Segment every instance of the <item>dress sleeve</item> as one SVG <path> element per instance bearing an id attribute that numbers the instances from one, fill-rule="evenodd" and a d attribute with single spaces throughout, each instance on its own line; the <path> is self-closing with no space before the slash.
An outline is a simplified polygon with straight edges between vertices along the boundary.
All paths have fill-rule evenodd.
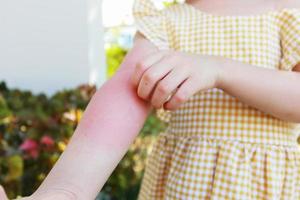
<path id="1" fill-rule="evenodd" d="M 169 49 L 168 35 L 166 29 L 166 16 L 163 11 L 163 9 L 158 9 L 152 1 L 153 0 L 134 0 L 133 6 L 132 8 L 132 12 L 134 19 L 136 29 L 140 32 L 149 40 L 159 49 L 163 50 L 164 49 Z"/>
<path id="2" fill-rule="evenodd" d="M 132 12 L 134 19 L 136 29 L 146 37 L 150 41 L 160 50 L 166 50 L 170 48 L 166 26 L 166 16 L 163 11 L 163 9 L 159 10 L 151 0 L 134 0 L 133 6 L 132 8 Z M 169 123 L 171 116 L 171 111 L 161 108 L 159 109 L 154 109 L 157 117 L 166 123 Z"/>
<path id="3" fill-rule="evenodd" d="M 279 68 L 283 70 L 287 70 L 289 71 L 293 69 L 299 62 L 300 64 L 300 9 L 299 9 L 293 8 L 295 9 L 287 9 L 283 11 L 279 17 L 280 35 L 281 41 L 282 55 Z"/>

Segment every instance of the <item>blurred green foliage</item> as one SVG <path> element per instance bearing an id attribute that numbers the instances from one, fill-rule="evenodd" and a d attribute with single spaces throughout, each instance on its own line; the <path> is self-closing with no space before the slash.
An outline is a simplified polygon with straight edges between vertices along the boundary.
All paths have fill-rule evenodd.
<path id="1" fill-rule="evenodd" d="M 176 0 L 172 0 L 174 1 L 163 1 L 163 5 L 166 7 L 180 3 Z"/>
<path id="2" fill-rule="evenodd" d="M 113 76 L 116 71 L 119 67 L 123 60 L 127 52 L 127 51 L 123 49 L 123 48 L 116 44 L 110 44 L 106 49 L 107 66 L 107 77 L 109 78 Z"/>

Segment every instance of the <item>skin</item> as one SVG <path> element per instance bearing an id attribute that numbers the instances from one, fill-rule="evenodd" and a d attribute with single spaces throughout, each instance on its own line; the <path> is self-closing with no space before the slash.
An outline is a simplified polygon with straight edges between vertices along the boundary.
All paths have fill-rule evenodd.
<path id="1" fill-rule="evenodd" d="M 172 110 L 176 109 L 196 92 L 215 87 L 218 79 L 218 68 L 215 60 L 208 56 L 202 56 L 190 53 L 171 51 L 157 51 L 138 63 L 132 78 L 133 83 L 138 87 L 138 95 L 143 99 L 151 102 L 152 105 L 156 108 L 161 108 L 168 98 L 177 87 L 178 89 L 174 96 L 163 106 L 167 109 Z M 202 63 L 200 68 L 198 63 Z"/>
<path id="2" fill-rule="evenodd" d="M 175 92 L 165 106 L 169 109 L 176 109 L 197 91 L 215 87 L 221 88 L 246 103 L 283 119 L 300 122 L 300 114 L 295 108 L 300 106 L 300 93 L 297 87 L 300 83 L 300 64 L 294 67 L 294 71 L 289 72 L 276 70 L 271 70 L 250 65 L 222 57 L 214 57 L 202 56 L 171 51 L 160 51 L 139 33 L 135 37 L 134 46 L 126 56 L 118 72 L 99 89 L 90 102 L 83 117 L 65 151 L 62 155 L 37 191 L 25 200 L 34 200 L 38 199 L 49 200 L 94 199 L 112 172 L 125 154 L 142 127 L 147 116 L 153 107 L 163 106 L 166 99 L 172 94 L 171 90 L 175 88 Z M 221 8 L 224 13 L 214 11 L 219 14 L 236 15 L 236 12 L 245 13 L 245 9 L 250 8 L 250 4 L 246 6 L 243 4 L 252 1 L 244 0 L 226 0 L 220 1 L 216 0 L 202 1 L 187 1 L 196 3 L 195 8 L 201 4 L 201 9 L 212 9 L 208 6 L 212 6 Z M 253 5 L 269 5 L 266 1 L 255 0 Z M 0 187 L 0 199 L 6 199 L 4 190 Z M 295 1 L 283 1 L 290 6 L 295 7 Z M 172 59 L 176 59 L 175 65 L 171 65 Z M 229 13 L 234 4 L 236 9 Z M 272 97 L 272 102 L 266 100 Z M 290 105 L 285 105 L 288 99 Z M 259 8 L 254 6 L 252 10 Z M 165 73 L 172 70 L 172 73 Z M 116 127 L 114 121 L 118 123 Z"/>

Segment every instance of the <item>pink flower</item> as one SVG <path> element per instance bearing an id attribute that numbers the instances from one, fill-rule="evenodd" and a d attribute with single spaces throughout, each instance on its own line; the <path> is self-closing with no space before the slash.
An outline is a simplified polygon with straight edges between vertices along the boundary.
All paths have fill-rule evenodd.
<path id="1" fill-rule="evenodd" d="M 24 151 L 28 151 L 32 150 L 37 149 L 38 145 L 36 141 L 31 139 L 27 139 L 20 145 L 20 149 Z"/>
<path id="2" fill-rule="evenodd" d="M 20 146 L 19 148 L 23 151 L 27 153 L 31 158 L 37 158 L 39 154 L 38 145 L 38 144 L 35 140 L 31 139 L 26 139 Z"/>
<path id="3" fill-rule="evenodd" d="M 40 139 L 40 143 L 46 146 L 46 147 L 50 147 L 54 146 L 55 143 L 53 139 L 52 138 L 52 137 L 46 135 L 44 136 Z"/>

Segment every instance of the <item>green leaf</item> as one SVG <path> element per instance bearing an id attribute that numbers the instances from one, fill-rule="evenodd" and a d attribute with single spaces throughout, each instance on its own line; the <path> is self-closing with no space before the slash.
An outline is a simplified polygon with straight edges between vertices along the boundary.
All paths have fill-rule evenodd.
<path id="1" fill-rule="evenodd" d="M 8 173 L 5 178 L 6 183 L 7 182 L 11 182 L 10 181 L 19 179 L 23 174 L 23 168 L 24 164 L 23 163 L 23 159 L 18 155 L 12 155 L 14 156 L 8 157 L 7 161 L 8 169 Z"/>

